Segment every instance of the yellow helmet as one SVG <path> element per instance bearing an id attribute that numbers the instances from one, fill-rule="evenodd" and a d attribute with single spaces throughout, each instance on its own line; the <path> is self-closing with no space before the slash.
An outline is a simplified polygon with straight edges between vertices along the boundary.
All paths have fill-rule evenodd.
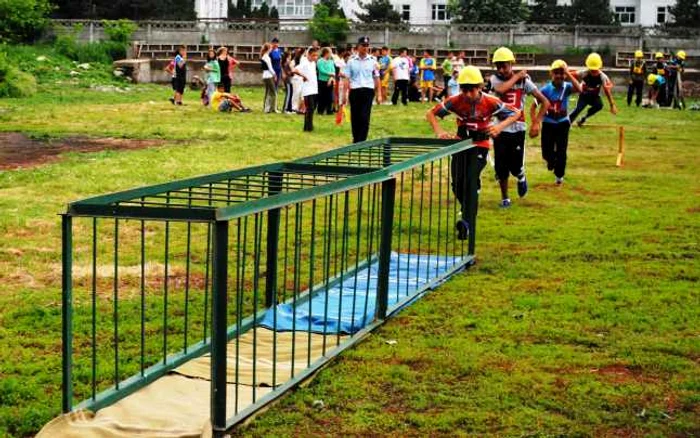
<path id="1" fill-rule="evenodd" d="M 601 56 L 597 53 L 593 53 L 589 54 L 585 62 L 586 67 L 591 70 L 600 70 L 603 66 L 603 62 Z"/>
<path id="2" fill-rule="evenodd" d="M 512 51 L 506 47 L 499 47 L 493 54 L 492 61 L 493 63 L 500 62 L 515 62 L 515 57 Z"/>
<path id="3" fill-rule="evenodd" d="M 567 64 L 564 60 L 558 59 L 552 63 L 550 67 L 550 71 L 561 69 L 566 69 L 568 68 Z"/>
<path id="4" fill-rule="evenodd" d="M 634 56 L 636 58 L 643 58 L 644 56 L 643 52 L 640 50 L 636 50 Z"/>
<path id="5" fill-rule="evenodd" d="M 656 52 L 655 55 L 655 59 L 659 59 L 664 57 L 664 54 L 661 52 Z"/>
<path id="6" fill-rule="evenodd" d="M 654 74 L 649 74 L 647 77 L 647 82 L 649 85 L 653 85 L 656 81 L 658 77 Z"/>
<path id="7" fill-rule="evenodd" d="M 686 59 L 686 55 L 685 51 L 681 50 L 677 52 L 677 57 L 682 60 L 684 60 Z"/>
<path id="8" fill-rule="evenodd" d="M 463 85 L 476 85 L 483 84 L 484 80 L 480 70 L 476 66 L 468 65 L 461 70 L 458 77 L 458 84 Z"/>

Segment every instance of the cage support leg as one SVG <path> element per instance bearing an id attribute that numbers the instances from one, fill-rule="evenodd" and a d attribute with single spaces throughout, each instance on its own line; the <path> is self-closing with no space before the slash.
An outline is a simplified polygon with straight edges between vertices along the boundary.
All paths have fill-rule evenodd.
<path id="1" fill-rule="evenodd" d="M 62 342 L 62 412 L 67 413 L 72 410 L 72 216 L 65 214 L 62 217 Z"/>
<path id="2" fill-rule="evenodd" d="M 388 293 L 390 264 L 394 211 L 396 184 L 395 178 L 382 182 L 382 200 L 381 223 L 381 235 L 379 253 L 379 262 L 376 311 L 376 318 L 383 319 L 386 317 L 388 305 Z"/>
<path id="3" fill-rule="evenodd" d="M 228 241 L 229 223 L 225 221 L 219 221 L 215 223 L 214 232 L 213 265 L 213 276 L 211 332 L 211 413 L 212 428 L 214 437 L 223 437 L 226 429 L 226 423 L 227 345 L 227 293 Z"/>

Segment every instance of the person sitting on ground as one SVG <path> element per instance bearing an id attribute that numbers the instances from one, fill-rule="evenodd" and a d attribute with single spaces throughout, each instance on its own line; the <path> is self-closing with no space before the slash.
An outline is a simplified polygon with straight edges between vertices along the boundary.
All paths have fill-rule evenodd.
<path id="1" fill-rule="evenodd" d="M 239 96 L 237 95 L 225 92 L 225 85 L 222 83 L 218 83 L 216 91 L 213 94 L 210 101 L 211 110 L 222 112 L 232 112 L 234 109 L 240 112 L 251 112 L 251 109 L 243 105 Z"/>
<path id="2" fill-rule="evenodd" d="M 602 88 L 608 100 L 610 107 L 610 111 L 613 115 L 617 114 L 617 108 L 612 93 L 613 84 L 605 73 L 601 70 L 603 66 L 603 62 L 601 56 L 596 53 L 591 53 L 587 58 L 585 63 L 587 68 L 578 72 L 571 72 L 582 84 L 583 90 L 579 97 L 576 108 L 570 115 L 571 123 L 574 123 L 579 114 L 588 106 L 590 106 L 585 116 L 578 120 L 577 124 L 580 128 L 591 117 L 603 108 L 603 103 L 600 94 Z"/>

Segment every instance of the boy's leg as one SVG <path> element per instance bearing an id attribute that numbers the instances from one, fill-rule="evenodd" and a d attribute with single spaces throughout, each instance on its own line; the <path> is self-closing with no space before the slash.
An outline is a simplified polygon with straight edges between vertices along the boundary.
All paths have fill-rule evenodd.
<path id="1" fill-rule="evenodd" d="M 430 82 L 429 91 L 429 100 L 427 101 L 431 102 L 433 101 L 433 97 L 434 93 L 433 88 L 433 81 Z"/>
<path id="2" fill-rule="evenodd" d="M 408 80 L 401 80 L 400 83 L 401 101 L 403 105 L 407 105 L 408 101 Z"/>
<path id="3" fill-rule="evenodd" d="M 598 96 L 595 96 L 591 99 L 590 106 L 587 112 L 585 119 L 588 119 L 598 112 L 603 109 L 603 103 L 601 98 L 600 95 L 596 95 Z"/>
<path id="4" fill-rule="evenodd" d="M 400 91 L 400 83 L 403 81 L 395 81 L 394 85 L 394 89 L 392 94 L 391 101 L 393 105 L 397 105 Z"/>
<path id="5" fill-rule="evenodd" d="M 627 105 L 630 106 L 632 101 L 633 95 L 636 88 L 636 83 L 635 81 L 631 81 L 628 86 L 627 95 Z"/>
<path id="6" fill-rule="evenodd" d="M 468 253 L 474 255 L 476 221 L 478 206 L 478 200 L 481 183 L 480 179 L 480 175 L 487 163 L 488 149 L 484 148 L 476 147 L 466 151 L 467 153 L 465 200 L 466 208 L 463 210 L 462 217 L 467 219 L 469 226 L 469 247 Z"/>
<path id="7" fill-rule="evenodd" d="M 312 95 L 306 96 L 304 98 L 305 105 L 307 110 L 306 110 L 304 118 L 305 119 L 304 126 L 304 131 L 308 132 L 313 131 L 313 116 L 316 109 L 316 101 L 317 95 Z"/>
<path id="8" fill-rule="evenodd" d="M 557 178 L 563 178 L 565 174 L 567 159 L 568 140 L 569 136 L 570 124 L 565 122 L 557 124 L 555 136 L 556 148 L 556 160 L 554 173 Z"/>
<path id="9" fill-rule="evenodd" d="M 574 110 L 570 115 L 570 120 L 572 124 L 583 110 L 587 105 L 587 97 L 584 93 L 578 96 L 577 104 Z"/>
<path id="10" fill-rule="evenodd" d="M 501 133 L 498 137 L 494 138 L 493 144 L 494 150 L 495 171 L 500 186 L 501 194 L 501 199 L 504 200 L 508 199 L 508 188 L 509 168 L 508 164 L 509 148 L 509 133 Z"/>
<path id="11" fill-rule="evenodd" d="M 556 124 L 548 123 L 542 123 L 541 136 L 541 149 L 542 157 L 547 164 L 547 169 L 551 171 L 554 169 L 555 160 L 554 153 L 555 138 Z"/>
<path id="12" fill-rule="evenodd" d="M 510 174 L 516 178 L 519 197 L 524 197 L 528 190 L 527 182 L 525 172 L 525 130 L 512 134 L 512 140 L 508 150 L 508 167 Z"/>

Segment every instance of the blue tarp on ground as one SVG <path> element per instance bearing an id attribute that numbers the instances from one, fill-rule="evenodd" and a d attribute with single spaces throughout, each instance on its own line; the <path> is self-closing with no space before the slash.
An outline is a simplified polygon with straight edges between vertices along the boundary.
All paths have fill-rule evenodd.
<path id="1" fill-rule="evenodd" d="M 343 282 L 317 292 L 309 302 L 298 303 L 295 310 L 292 302 L 276 305 L 276 311 L 269 308 L 259 324 L 264 327 L 279 331 L 301 330 L 319 333 L 334 333 L 353 334 L 374 320 L 378 274 L 378 261 L 374 260 L 370 267 L 360 268 L 356 274 L 347 274 Z M 412 295 L 429 282 L 445 273 L 462 259 L 450 256 L 403 254 L 392 253 L 390 266 L 388 306 L 389 310 L 401 300 Z"/>

